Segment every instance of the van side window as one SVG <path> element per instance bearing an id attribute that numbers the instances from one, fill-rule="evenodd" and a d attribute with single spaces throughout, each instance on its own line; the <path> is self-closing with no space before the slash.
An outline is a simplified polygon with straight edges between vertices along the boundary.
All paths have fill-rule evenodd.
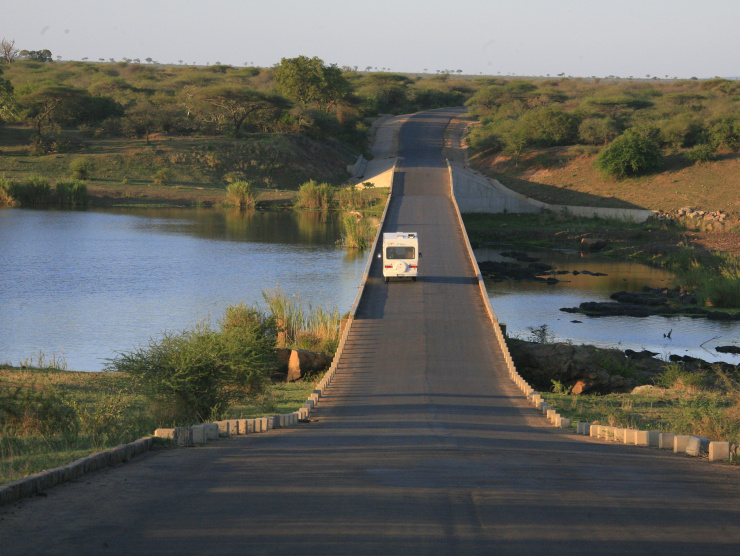
<path id="1" fill-rule="evenodd" d="M 386 259 L 415 259 L 415 248 L 412 246 L 390 246 L 386 248 Z"/>

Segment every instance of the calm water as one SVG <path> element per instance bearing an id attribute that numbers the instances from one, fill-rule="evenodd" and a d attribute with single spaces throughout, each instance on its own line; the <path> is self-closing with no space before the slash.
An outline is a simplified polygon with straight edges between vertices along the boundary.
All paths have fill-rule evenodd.
<path id="1" fill-rule="evenodd" d="M 63 358 L 71 370 L 101 370 L 106 359 L 142 344 L 164 331 L 179 331 L 205 319 L 217 321 L 229 305 L 263 303 L 262 292 L 278 287 L 314 305 L 347 311 L 354 300 L 365 263 L 366 253 L 352 256 L 336 245 L 340 230 L 333 217 L 314 212 L 229 212 L 205 209 L 117 209 L 76 212 L 0 209 L 0 363 L 17 364 L 39 356 Z M 740 325 L 684 318 L 591 318 L 559 311 L 560 307 L 572 307 L 589 300 L 607 300 L 611 292 L 669 285 L 670 274 L 638 264 L 602 261 L 594 257 L 549 253 L 536 256 L 560 269 L 604 272 L 608 277 L 563 275 L 563 282 L 554 286 L 528 283 L 489 283 L 489 294 L 499 319 L 508 325 L 510 333 L 528 336 L 527 328 L 546 324 L 557 339 L 592 344 L 681 354 L 740 363 L 740 357 L 713 352 L 714 346 L 740 343 Z M 499 250 L 477 250 L 478 260 L 500 260 Z M 662 338 L 672 328 L 672 340 Z"/>
<path id="2" fill-rule="evenodd" d="M 262 290 L 278 287 L 315 305 L 346 312 L 354 300 L 365 263 L 364 255 L 349 255 L 335 244 L 341 232 L 333 217 L 314 212 L 228 212 L 204 209 L 118 209 L 77 212 L 0 209 L 0 362 L 17 364 L 41 353 L 47 358 L 64 358 L 70 370 L 101 370 L 106 359 L 141 344 L 164 331 L 182 330 L 203 319 L 219 320 L 229 305 L 262 303 Z"/>
<path id="3" fill-rule="evenodd" d="M 596 256 L 584 256 L 579 253 L 544 252 L 529 254 L 561 270 L 585 270 L 607 274 L 603 277 L 563 275 L 557 277 L 563 281 L 553 286 L 539 283 L 489 282 L 487 288 L 491 302 L 500 321 L 507 324 L 509 334 L 525 337 L 530 335 L 529 327 L 536 328 L 545 323 L 557 341 L 637 350 L 648 349 L 667 359 L 669 354 L 688 355 L 711 361 L 719 360 L 739 364 L 740 357 L 716 352 L 712 348 L 723 345 L 740 345 L 740 322 L 728 323 L 683 317 L 651 317 L 645 318 L 623 317 L 603 317 L 595 318 L 559 311 L 563 307 L 577 307 L 584 301 L 612 301 L 608 296 L 617 291 L 640 291 L 643 286 L 658 287 L 670 287 L 672 275 L 665 271 L 634 263 L 603 260 Z M 491 260 L 514 261 L 500 256 L 500 249 L 478 249 L 475 256 L 479 261 Z M 672 329 L 671 339 L 663 338 Z"/>

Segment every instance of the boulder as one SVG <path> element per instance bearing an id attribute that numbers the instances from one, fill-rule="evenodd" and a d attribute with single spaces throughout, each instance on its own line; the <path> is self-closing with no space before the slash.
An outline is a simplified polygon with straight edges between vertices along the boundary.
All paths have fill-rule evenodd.
<path id="1" fill-rule="evenodd" d="M 595 238 L 581 238 L 581 250 L 588 252 L 598 252 L 604 249 L 607 245 L 606 240 Z"/>
<path id="2" fill-rule="evenodd" d="M 305 350 L 296 349 L 291 351 L 290 357 L 288 362 L 287 381 L 291 382 L 301 379 L 306 375 L 320 371 L 329 366 L 331 362 L 330 358 L 324 354 L 320 353 L 316 353 Z"/>

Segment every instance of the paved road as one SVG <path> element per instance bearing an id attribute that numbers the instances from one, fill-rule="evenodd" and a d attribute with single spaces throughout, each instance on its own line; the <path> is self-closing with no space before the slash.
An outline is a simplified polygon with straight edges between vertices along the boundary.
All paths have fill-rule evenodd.
<path id="1" fill-rule="evenodd" d="M 552 429 L 524 402 L 504 374 L 462 244 L 447 194 L 446 173 L 440 158 L 441 134 L 450 112 L 440 111 L 412 118 L 402 129 L 399 192 L 388 211 L 388 230 L 418 231 L 423 255 L 420 281 L 384 283 L 375 265 L 335 382 L 316 415 L 320 421 L 295 429 L 227 440 L 201 448 L 163 452 L 50 491 L 47 497 L 24 501 L 0 512 L 0 554 L 525 554 L 638 554 L 685 553 L 738 554 L 740 550 L 740 470 L 644 448 L 603 443 Z"/>

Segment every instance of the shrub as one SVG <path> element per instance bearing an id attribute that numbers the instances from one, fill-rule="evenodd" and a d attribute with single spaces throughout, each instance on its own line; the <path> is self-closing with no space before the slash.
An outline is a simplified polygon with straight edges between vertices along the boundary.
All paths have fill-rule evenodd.
<path id="1" fill-rule="evenodd" d="M 704 163 L 716 160 L 717 158 L 716 148 L 710 144 L 700 144 L 690 150 L 685 152 L 684 156 L 688 161 L 696 163 Z"/>
<path id="2" fill-rule="evenodd" d="M 169 168 L 161 168 L 155 173 L 154 178 L 154 183 L 159 185 L 163 185 L 168 183 L 172 180 L 174 176 L 174 172 Z"/>
<path id="3" fill-rule="evenodd" d="M 77 180 L 73 180 L 68 182 L 58 182 L 55 189 L 58 203 L 63 206 L 84 206 L 88 204 L 88 193 L 86 184 Z"/>
<path id="4" fill-rule="evenodd" d="M 78 430 L 79 423 L 76 411 L 67 401 L 52 390 L 41 389 L 34 385 L 18 387 L 11 387 L 0 383 L 0 429 L 18 434 L 51 434 Z"/>
<path id="5" fill-rule="evenodd" d="M 4 177 L 0 177 L 0 207 L 6 207 L 13 206 L 17 204 L 17 202 L 13 196 L 12 197 L 11 191 L 13 188 L 13 180 Z"/>
<path id="6" fill-rule="evenodd" d="M 658 145 L 655 141 L 636 132 L 629 130 L 616 139 L 607 147 L 600 152 L 595 161 L 596 167 L 606 174 L 621 178 L 641 175 L 660 169 L 663 164 L 663 157 Z"/>
<path id="7" fill-rule="evenodd" d="M 137 380 L 152 403 L 152 409 L 159 421 L 167 424 L 188 423 L 198 419 L 203 421 L 219 416 L 232 403 L 249 393 L 261 390 L 275 359 L 276 328 L 273 320 L 253 311 L 253 318 L 236 319 L 228 314 L 219 331 L 202 324 L 177 334 L 166 333 L 158 340 L 152 339 L 147 346 L 119 355 L 108 363 L 106 370 L 128 373 Z"/>
<path id="8" fill-rule="evenodd" d="M 311 180 L 300 186 L 296 203 L 296 207 L 311 209 L 329 209 L 333 203 L 336 189 L 328 183 L 319 183 L 314 180 Z"/>
<path id="9" fill-rule="evenodd" d="M 48 203 L 51 189 L 47 180 L 37 176 L 33 176 L 21 182 L 11 182 L 9 193 L 15 199 L 23 206 L 33 206 Z"/>
<path id="10" fill-rule="evenodd" d="M 337 190 L 335 197 L 336 203 L 340 210 L 361 210 L 372 207 L 376 204 L 377 197 L 374 196 L 369 192 L 365 190 L 359 190 L 353 187 L 348 187 Z"/>
<path id="11" fill-rule="evenodd" d="M 252 183 L 247 181 L 234 181 L 227 186 L 227 197 L 232 204 L 241 207 L 253 207 L 256 203 L 257 198 L 256 189 Z"/>
<path id="12" fill-rule="evenodd" d="M 72 160 L 70 164 L 70 170 L 74 179 L 80 180 L 84 180 L 88 178 L 92 172 L 93 166 L 92 162 L 90 160 L 83 158 L 77 158 Z"/>

